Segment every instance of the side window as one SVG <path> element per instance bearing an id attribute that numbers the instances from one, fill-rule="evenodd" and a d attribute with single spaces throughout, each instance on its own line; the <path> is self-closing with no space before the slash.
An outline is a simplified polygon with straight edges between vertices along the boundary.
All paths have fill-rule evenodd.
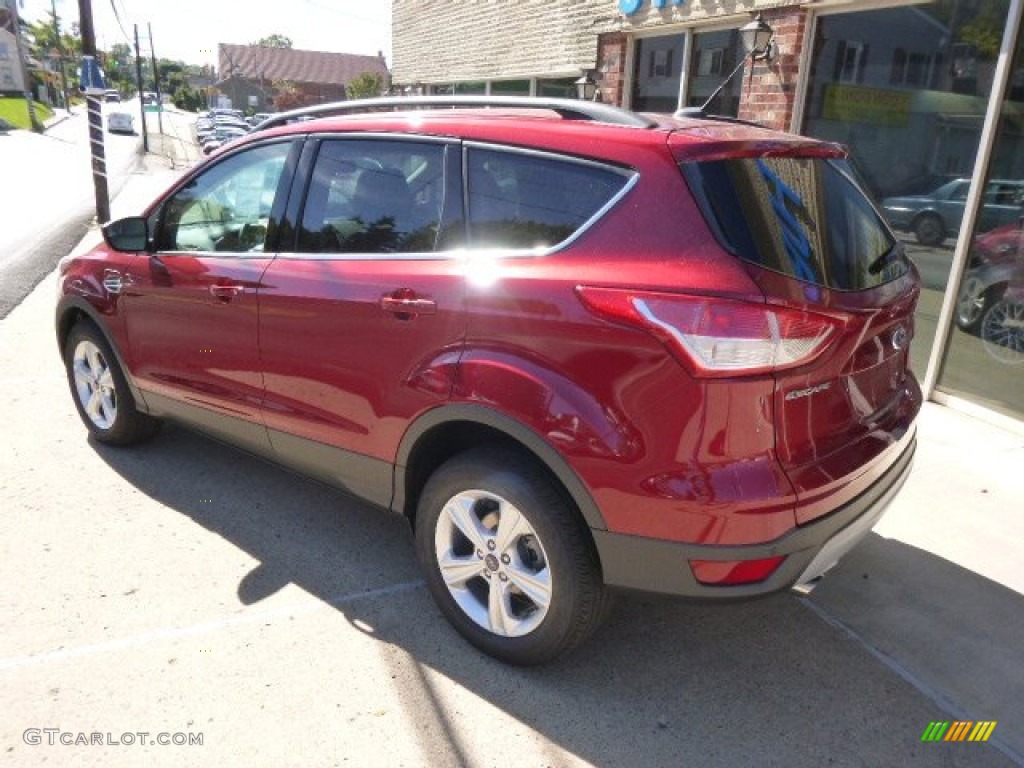
<path id="1" fill-rule="evenodd" d="M 468 197 L 470 234 L 474 247 L 509 248 L 532 248 L 553 246 L 568 238 L 587 222 L 626 185 L 630 176 L 613 170 L 573 161 L 502 151 L 470 148 L 467 153 Z"/>
<path id="2" fill-rule="evenodd" d="M 444 196 L 445 147 L 441 144 L 398 141 L 353 139 L 324 141 L 317 155 L 302 215 L 297 250 L 308 253 L 395 253 L 430 252 L 434 250 L 442 215 Z"/>
<path id="3" fill-rule="evenodd" d="M 164 204 L 156 249 L 164 251 L 227 252 L 263 252 L 270 214 L 291 144 L 286 142 L 257 147 L 234 155 L 217 164 L 194 178 Z"/>

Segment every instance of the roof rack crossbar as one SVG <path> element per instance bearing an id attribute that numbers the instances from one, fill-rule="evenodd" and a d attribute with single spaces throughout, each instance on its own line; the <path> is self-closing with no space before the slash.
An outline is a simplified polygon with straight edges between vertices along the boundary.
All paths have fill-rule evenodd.
<path id="1" fill-rule="evenodd" d="M 409 110 L 427 108 L 509 108 L 547 110 L 555 112 L 567 119 L 585 120 L 638 128 L 650 128 L 656 125 L 654 121 L 636 113 L 599 102 L 565 99 L 532 97 L 467 95 L 434 95 L 417 97 L 387 97 L 335 102 L 296 109 L 275 115 L 256 126 L 253 131 L 264 130 L 300 120 L 364 112 Z"/>

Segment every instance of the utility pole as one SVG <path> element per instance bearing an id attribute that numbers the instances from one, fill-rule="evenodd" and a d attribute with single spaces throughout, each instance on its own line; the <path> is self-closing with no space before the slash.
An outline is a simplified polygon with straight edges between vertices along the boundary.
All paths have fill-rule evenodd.
<path id="1" fill-rule="evenodd" d="M 162 104 L 163 104 L 159 80 L 159 72 L 153 44 L 152 31 L 151 24 L 147 22 L 150 44 L 150 49 L 153 69 L 155 92 L 157 96 L 158 108 L 158 118 L 159 132 L 163 135 L 162 116 Z"/>
<path id="2" fill-rule="evenodd" d="M 96 94 L 86 93 L 88 112 L 90 142 L 97 217 L 100 225 L 110 220 L 110 212 L 105 157 L 104 137 L 100 102 Z M 78 0 L 80 16 L 80 31 L 82 42 L 83 56 L 96 57 L 96 47 L 91 5 L 91 0 Z"/>
<path id="3" fill-rule="evenodd" d="M 13 14 L 14 34 L 16 46 L 16 52 L 20 65 L 23 80 L 24 94 L 26 101 L 30 125 L 33 131 L 40 132 L 42 127 L 37 118 L 35 111 L 34 102 L 24 48 L 23 46 L 18 13 L 18 0 L 10 0 L 9 6 Z"/>
<path id="4" fill-rule="evenodd" d="M 143 145 L 145 152 L 149 153 L 148 133 L 145 106 L 143 94 L 142 60 L 140 54 L 138 25 L 134 24 L 135 59 L 137 84 L 138 94 L 140 105 Z"/>
<path id="5" fill-rule="evenodd" d="M 65 65 L 65 55 L 61 39 L 60 30 L 56 9 L 56 0 L 51 0 L 55 40 L 59 57 L 59 64 L 65 110 L 71 113 L 71 107 L 68 90 Z"/>

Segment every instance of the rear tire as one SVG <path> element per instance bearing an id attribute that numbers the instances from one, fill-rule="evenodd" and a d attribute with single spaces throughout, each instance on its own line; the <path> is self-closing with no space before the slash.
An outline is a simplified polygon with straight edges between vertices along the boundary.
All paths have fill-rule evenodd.
<path id="1" fill-rule="evenodd" d="M 64 361 L 73 400 L 83 422 L 96 441 L 112 445 L 129 445 L 150 439 L 160 430 L 161 422 L 137 410 L 127 381 L 108 342 L 92 322 L 80 321 L 71 329 L 64 347 Z"/>
<path id="2" fill-rule="evenodd" d="M 483 652 L 512 665 L 532 665 L 546 662 L 578 646 L 595 631 L 607 613 L 608 598 L 593 545 L 580 518 L 554 482 L 537 464 L 515 451 L 481 450 L 458 455 L 440 467 L 427 482 L 419 501 L 416 522 L 416 546 L 430 592 L 447 619 L 464 638 Z"/>

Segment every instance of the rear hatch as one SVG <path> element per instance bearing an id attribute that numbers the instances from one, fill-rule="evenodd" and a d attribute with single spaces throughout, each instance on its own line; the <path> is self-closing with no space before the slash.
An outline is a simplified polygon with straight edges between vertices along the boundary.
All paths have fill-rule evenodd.
<path id="1" fill-rule="evenodd" d="M 918 276 L 899 243 L 862 190 L 851 167 L 839 148 L 794 137 L 794 141 L 717 140 L 695 148 L 693 138 L 673 134 L 669 142 L 686 180 L 719 244 L 741 261 L 782 319 L 796 310 L 807 326 L 788 333 L 812 346 L 793 356 L 796 364 L 775 366 L 774 416 L 777 455 L 798 496 L 797 523 L 805 523 L 831 511 L 869 487 L 902 452 L 921 401 L 920 391 L 908 366 L 913 314 L 919 292 Z"/>

